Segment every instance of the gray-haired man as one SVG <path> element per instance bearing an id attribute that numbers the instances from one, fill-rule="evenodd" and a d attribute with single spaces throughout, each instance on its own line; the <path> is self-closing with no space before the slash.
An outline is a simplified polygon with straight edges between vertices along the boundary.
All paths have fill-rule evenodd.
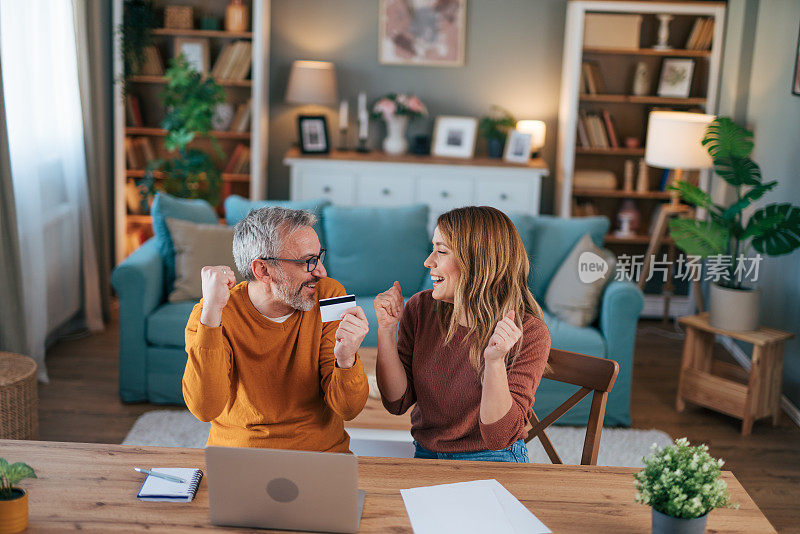
<path id="1" fill-rule="evenodd" d="M 223 266 L 204 267 L 202 273 L 203 299 L 194 307 L 186 328 L 186 349 L 189 356 L 183 378 L 183 395 L 188 408 L 198 419 L 212 422 L 207 445 L 256 447 L 341 452 L 349 452 L 349 438 L 342 422 L 353 418 L 364 408 L 368 395 L 368 385 L 362 364 L 356 352 L 368 331 L 367 320 L 361 307 L 350 308 L 339 322 L 322 323 L 318 299 L 346 295 L 343 285 L 328 277 L 323 264 L 324 252 L 313 227 L 317 219 L 310 212 L 273 207 L 255 210 L 236 225 L 233 242 L 234 260 L 245 281 L 237 285 L 232 270 Z"/>

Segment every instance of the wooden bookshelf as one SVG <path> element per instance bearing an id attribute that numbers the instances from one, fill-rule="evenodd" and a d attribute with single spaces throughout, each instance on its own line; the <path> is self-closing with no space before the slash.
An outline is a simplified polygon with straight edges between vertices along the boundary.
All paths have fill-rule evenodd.
<path id="1" fill-rule="evenodd" d="M 573 197 L 602 198 L 618 198 L 666 200 L 671 198 L 670 192 L 662 191 L 651 191 L 643 192 L 615 190 L 581 189 L 573 189 Z"/>
<path id="2" fill-rule="evenodd" d="M 623 245 L 645 245 L 649 244 L 651 238 L 649 234 L 643 234 L 630 237 L 619 237 L 613 234 L 607 234 L 605 238 L 606 244 Z M 667 237 L 662 241 L 666 244 L 671 244 L 674 242 L 671 237 Z"/>
<path id="3" fill-rule="evenodd" d="M 643 157 L 645 154 L 645 148 L 607 148 L 585 147 L 575 147 L 576 154 L 586 154 L 608 156 L 638 156 Z"/>
<path id="4" fill-rule="evenodd" d="M 270 4 L 268 0 L 244 0 L 249 9 L 251 25 L 249 31 L 233 32 L 217 30 L 156 28 L 151 33 L 153 43 L 165 69 L 175 53 L 176 39 L 181 38 L 201 39 L 208 43 L 209 56 L 207 69 L 210 73 L 225 47 L 237 41 L 251 41 L 251 64 L 248 79 L 215 79 L 225 90 L 226 103 L 232 104 L 234 116 L 239 105 L 251 101 L 250 124 L 246 131 L 211 131 L 207 136 L 198 136 L 191 146 L 207 151 L 220 171 L 223 183 L 221 201 L 228 195 L 237 194 L 253 198 L 267 198 L 266 181 L 268 134 L 267 94 L 269 69 L 268 62 Z M 128 108 L 129 100 L 122 92 L 121 80 L 123 75 L 119 40 L 115 40 L 115 130 L 115 195 L 117 261 L 121 261 L 137 246 L 136 239 L 149 236 L 139 227 L 150 226 L 150 216 L 127 211 L 126 191 L 131 192 L 129 184 L 145 176 L 144 169 L 127 169 L 127 149 L 133 144 L 131 161 L 147 162 L 148 158 L 169 158 L 175 156 L 167 151 L 164 143 L 167 132 L 161 125 L 167 113 L 159 96 L 166 82 L 165 75 L 137 75 L 130 77 L 127 93 L 135 97 L 138 104 Z M 193 6 L 195 22 L 207 14 L 223 20 L 228 1 L 182 0 L 179 4 Z M 239 144 L 250 148 L 249 173 L 235 174 L 222 172 Z M 113 23 L 115 30 L 121 24 L 124 0 L 113 0 Z M 153 6 L 157 17 L 161 17 L 165 7 L 177 3 L 173 0 L 153 0 Z M 212 138 L 222 151 L 222 156 L 212 149 L 210 143 Z M 163 177 L 156 172 L 155 178 L 159 184 Z M 157 67 L 143 72 L 158 73 Z"/>
<path id="5" fill-rule="evenodd" d="M 694 57 L 699 58 L 710 57 L 712 51 L 708 50 L 695 50 L 675 49 L 661 50 L 650 48 L 629 49 L 625 48 L 599 48 L 583 47 L 584 54 L 600 54 L 621 55 L 644 56 L 673 57 Z"/>
<path id="6" fill-rule="evenodd" d="M 129 126 L 125 128 L 125 134 L 131 136 L 142 136 L 165 137 L 167 133 L 165 129 L 149 127 L 131 127 Z M 211 131 L 208 136 L 220 139 L 225 139 L 244 140 L 249 141 L 251 137 L 251 132 Z"/>
<path id="7" fill-rule="evenodd" d="M 652 96 L 642 96 L 618 94 L 580 94 L 580 102 L 587 102 L 613 103 L 624 104 L 643 104 L 688 106 L 695 105 L 705 105 L 708 99 L 701 97 L 679 98 Z"/>

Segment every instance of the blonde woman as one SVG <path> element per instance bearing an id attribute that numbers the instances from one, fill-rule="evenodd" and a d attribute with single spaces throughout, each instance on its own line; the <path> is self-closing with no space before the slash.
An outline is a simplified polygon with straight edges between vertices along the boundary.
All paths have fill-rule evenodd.
<path id="1" fill-rule="evenodd" d="M 505 214 L 491 207 L 464 207 L 440 215 L 433 236 L 433 251 L 423 264 L 430 270 L 434 289 L 417 293 L 405 305 L 399 283 L 375 298 L 374 305 L 379 323 L 377 378 L 384 406 L 391 414 L 403 414 L 414 404 L 411 419 L 417 458 L 528 462 L 527 449 L 523 440 L 535 392 L 546 366 L 550 348 L 550 336 L 540 308 L 527 286 L 529 261 L 517 230 Z"/>

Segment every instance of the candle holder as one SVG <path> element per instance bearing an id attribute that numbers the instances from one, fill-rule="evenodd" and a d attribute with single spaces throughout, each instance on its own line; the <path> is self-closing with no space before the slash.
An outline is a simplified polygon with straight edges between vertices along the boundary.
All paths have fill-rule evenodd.
<path id="1" fill-rule="evenodd" d="M 348 128 L 344 127 L 345 128 L 340 128 L 339 133 L 339 145 L 337 150 L 341 151 L 345 151 L 349 150 L 347 142 L 347 138 Z"/>
<path id="2" fill-rule="evenodd" d="M 370 150 L 367 146 L 367 138 L 359 138 L 358 142 L 358 146 L 355 151 L 362 153 L 366 153 L 370 152 Z"/>

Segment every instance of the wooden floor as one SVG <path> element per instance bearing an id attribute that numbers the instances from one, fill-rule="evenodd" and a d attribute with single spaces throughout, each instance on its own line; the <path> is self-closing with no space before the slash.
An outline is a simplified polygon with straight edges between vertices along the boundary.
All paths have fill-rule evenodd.
<path id="1" fill-rule="evenodd" d="M 774 428 L 765 420 L 757 422 L 750 436 L 741 437 L 739 420 L 701 408 L 689 406 L 683 414 L 676 413 L 674 406 L 682 341 L 658 334 L 675 335 L 674 326 L 662 327 L 658 321 L 641 321 L 637 338 L 632 397 L 633 427 L 644 429 L 656 428 L 666 432 L 674 438 L 686 436 L 693 443 L 703 442 L 709 445 L 711 454 L 726 459 L 725 469 L 731 469 L 759 507 L 779 532 L 800 533 L 800 429 L 784 415 L 778 427 Z M 64 341 L 53 347 L 47 355 L 50 384 L 40 385 L 40 440 L 110 443 L 120 443 L 139 415 L 158 407 L 148 404 L 122 404 L 117 397 L 117 365 L 118 335 L 117 324 L 112 322 L 104 333 L 77 340 Z M 717 345 L 718 358 L 726 358 L 725 350 Z"/>

